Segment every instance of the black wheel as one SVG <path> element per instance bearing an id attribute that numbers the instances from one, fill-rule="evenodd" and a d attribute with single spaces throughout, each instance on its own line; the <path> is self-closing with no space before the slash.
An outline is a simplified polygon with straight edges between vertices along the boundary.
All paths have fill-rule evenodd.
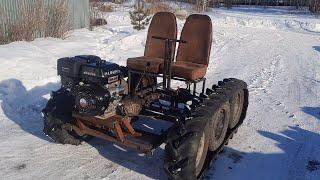
<path id="1" fill-rule="evenodd" d="M 228 127 L 230 112 L 230 106 L 228 101 L 222 98 L 220 100 L 214 99 L 208 100 L 205 102 L 203 107 L 200 107 L 195 110 L 195 118 L 186 122 L 185 132 L 181 133 L 178 127 L 175 127 L 170 130 L 168 134 L 168 141 L 165 150 L 165 162 L 164 162 L 167 173 L 171 179 L 196 179 L 201 177 L 202 173 L 205 168 L 205 164 L 208 150 L 214 151 L 222 145 L 225 139 Z"/>
<path id="2" fill-rule="evenodd" d="M 205 169 L 213 159 L 216 159 L 219 154 L 237 129 L 236 127 L 240 126 L 245 118 L 249 102 L 249 94 L 246 82 L 232 78 L 219 81 L 218 85 L 213 85 L 211 89 L 207 89 L 206 94 L 209 99 L 205 99 L 201 107 L 196 108 L 193 119 L 187 120 L 184 129 L 177 125 L 171 128 L 168 133 L 167 139 L 167 143 L 165 148 L 164 167 L 168 175 L 169 179 L 196 179 L 201 178 Z M 230 119 L 234 120 L 233 128 L 229 128 Z"/>
<path id="3" fill-rule="evenodd" d="M 230 106 L 229 102 L 226 102 L 222 104 L 223 105 L 211 115 L 210 126 L 210 139 L 209 148 L 211 151 L 215 151 L 216 150 L 222 145 L 225 139 L 228 128 L 228 126 L 230 118 Z"/>
<path id="4" fill-rule="evenodd" d="M 72 96 L 68 94 L 68 92 L 62 89 L 61 89 L 56 92 L 53 92 L 52 96 L 49 100 L 46 106 L 42 111 L 44 119 L 44 127 L 43 132 L 57 143 L 66 144 L 78 145 L 81 143 L 82 137 L 77 136 L 74 132 L 67 129 L 65 125 L 69 123 L 73 123 L 72 112 L 74 105 L 74 100 Z"/>
<path id="5" fill-rule="evenodd" d="M 208 144 L 209 146 L 208 139 L 209 139 L 208 134 L 207 132 L 203 132 L 201 136 L 199 141 L 198 146 L 196 157 L 196 176 L 198 177 L 203 169 L 203 168 L 206 158 L 208 150 Z"/>
<path id="6" fill-rule="evenodd" d="M 245 118 L 248 106 L 248 99 L 249 93 L 247 88 L 247 84 L 244 81 L 232 78 L 228 79 L 224 79 L 222 85 L 223 83 L 222 87 L 229 90 L 230 92 L 229 100 L 230 104 L 230 116 L 229 129 L 234 129 L 237 125 L 241 124 L 244 119 Z"/>
<path id="7" fill-rule="evenodd" d="M 229 140 L 237 130 L 237 127 L 241 125 L 246 116 L 246 112 L 248 107 L 248 99 L 249 95 L 246 82 L 236 79 L 226 79 L 222 81 L 219 81 L 218 85 L 213 85 L 211 89 L 207 89 L 206 94 L 208 98 L 203 101 L 203 106 L 196 108 L 194 112 L 192 113 L 194 118 L 186 122 L 185 126 L 181 127 L 177 125 L 171 128 L 168 133 L 167 142 L 165 149 L 164 167 L 168 175 L 169 179 L 197 179 L 202 177 L 203 173 L 212 160 L 216 159 L 219 154 L 223 149 L 224 145 L 227 145 Z M 233 128 L 229 128 L 230 119 L 235 120 Z"/>
<path id="8" fill-rule="evenodd" d="M 244 91 L 242 89 L 238 89 L 233 96 L 230 101 L 230 117 L 229 128 L 231 129 L 235 127 L 239 122 L 242 113 L 244 102 Z"/>
<path id="9" fill-rule="evenodd" d="M 187 123 L 185 128 L 185 132 L 180 132 L 179 127 L 173 127 L 168 134 L 168 141 L 165 148 L 164 166 L 167 173 L 169 179 L 182 180 L 188 179 L 193 180 L 200 176 L 203 170 L 208 150 L 209 130 L 209 125 L 207 120 L 203 117 L 199 117 L 191 120 Z"/>

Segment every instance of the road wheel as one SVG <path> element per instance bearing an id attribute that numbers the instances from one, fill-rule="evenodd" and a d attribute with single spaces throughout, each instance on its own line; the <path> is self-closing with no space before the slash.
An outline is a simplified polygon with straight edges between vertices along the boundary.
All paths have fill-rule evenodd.
<path id="1" fill-rule="evenodd" d="M 230 104 L 231 106 L 230 111 L 231 111 L 230 115 L 230 119 L 229 128 L 231 129 L 235 127 L 239 122 L 243 109 L 244 101 L 244 91 L 241 89 L 237 91 L 236 92 L 232 98 L 231 97 Z"/>
<path id="2" fill-rule="evenodd" d="M 225 102 L 218 110 L 214 112 L 215 113 L 211 116 L 210 125 L 210 138 L 209 149 L 212 151 L 214 151 L 218 149 L 222 144 L 225 138 L 228 128 L 228 126 L 230 118 L 230 106 L 229 102 Z"/>
<path id="3" fill-rule="evenodd" d="M 196 158 L 196 176 L 198 177 L 200 174 L 203 168 L 204 162 L 205 164 L 206 157 L 208 150 L 208 138 L 206 133 L 204 132 L 203 132 L 198 144 L 198 148 Z"/>
<path id="4" fill-rule="evenodd" d="M 208 138 L 209 130 L 209 125 L 208 120 L 204 117 L 198 117 L 193 119 L 186 123 L 184 132 L 180 131 L 178 126 L 174 126 L 169 130 L 167 143 L 165 149 L 164 166 L 167 173 L 169 179 L 180 180 L 193 180 L 200 176 L 203 171 L 204 166 L 208 150 L 208 144 L 209 136 Z"/>
<path id="5" fill-rule="evenodd" d="M 228 127 L 230 110 L 229 102 L 224 100 L 208 100 L 203 106 L 196 109 L 195 112 L 195 118 L 187 121 L 185 129 L 183 133 L 179 132 L 179 127 L 173 127 L 168 134 L 168 141 L 165 150 L 165 161 L 164 163 L 167 173 L 171 179 L 195 179 L 200 178 L 205 167 L 204 166 L 206 161 L 208 150 L 214 151 L 223 144 Z"/>

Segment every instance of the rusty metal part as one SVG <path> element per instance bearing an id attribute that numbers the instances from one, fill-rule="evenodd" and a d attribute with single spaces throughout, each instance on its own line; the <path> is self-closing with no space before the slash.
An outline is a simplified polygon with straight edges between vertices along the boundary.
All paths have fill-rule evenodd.
<path id="1" fill-rule="evenodd" d="M 138 150 L 139 151 L 146 154 L 150 153 L 157 147 L 161 144 L 162 144 L 164 140 L 162 136 L 157 135 L 146 132 L 140 132 L 141 136 L 123 136 L 123 141 L 120 141 L 118 138 L 108 134 L 109 133 L 103 132 L 103 131 L 90 128 L 83 123 L 82 122 L 82 121 L 78 119 L 79 122 L 82 123 L 81 128 L 74 125 L 71 125 L 73 130 L 74 131 L 78 134 L 86 135 L 90 135 L 96 137 L 109 141 L 116 144 L 123 145 L 123 146 Z"/>
<path id="2" fill-rule="evenodd" d="M 97 116 L 103 119 L 106 119 L 112 117 L 116 115 L 116 112 L 115 111 L 111 111 L 113 112 L 105 113 L 103 115 Z"/>
<path id="3" fill-rule="evenodd" d="M 138 136 L 139 134 L 140 133 L 136 133 L 130 123 L 130 118 L 117 115 L 105 117 L 101 116 L 89 117 L 82 116 L 78 114 L 74 113 L 73 115 L 76 119 L 76 125 L 81 129 L 84 125 L 82 121 L 96 127 L 113 131 L 119 141 L 123 142 L 124 140 L 125 135 Z"/>
<path id="4" fill-rule="evenodd" d="M 99 117 L 97 116 L 95 117 L 83 116 L 79 114 L 75 113 L 73 113 L 73 117 L 77 119 L 77 121 L 81 121 L 96 127 L 102 128 L 106 128 L 113 129 L 115 123 L 117 123 L 119 122 L 115 119 L 108 118 L 108 120 L 103 120 L 103 117 Z"/>
<path id="5" fill-rule="evenodd" d="M 74 112 L 73 117 L 75 117 L 76 121 L 75 125 L 69 124 L 67 128 L 74 131 L 79 135 L 83 136 L 84 135 L 89 135 L 104 139 L 109 141 L 115 143 L 131 148 L 135 149 L 144 153 L 152 153 L 153 149 L 157 147 L 164 142 L 164 138 L 158 135 L 142 131 L 138 131 L 133 128 L 131 124 L 131 118 L 117 115 L 111 117 L 105 118 L 101 116 L 91 117 L 84 117 Z"/>
<path id="6" fill-rule="evenodd" d="M 119 123 L 115 123 L 114 128 L 115 129 L 113 129 L 115 133 L 117 138 L 120 142 L 124 142 L 124 134 Z"/>
<path id="7" fill-rule="evenodd" d="M 153 102 L 158 100 L 160 96 L 160 94 L 159 93 L 155 93 L 141 94 L 138 93 L 132 97 L 128 96 L 122 99 L 121 104 L 121 106 L 118 106 L 117 109 L 117 114 L 124 116 L 138 116 L 141 112 L 144 106 L 148 106 Z"/>
<path id="8" fill-rule="evenodd" d="M 91 129 L 84 124 L 81 120 L 77 119 L 77 123 L 76 123 L 77 125 L 81 124 L 81 127 L 78 127 L 74 125 L 72 125 L 72 129 L 78 134 L 84 134 L 93 136 L 101 138 L 112 142 L 116 142 L 117 140 L 116 138 L 112 137 L 101 132 L 96 130 Z"/>
<path id="9" fill-rule="evenodd" d="M 137 136 L 141 136 L 142 134 L 135 131 L 130 122 L 131 122 L 131 119 L 128 117 L 127 117 L 122 120 L 122 124 L 131 135 L 137 137 Z"/>
<path id="10" fill-rule="evenodd" d="M 143 100 L 138 98 L 139 97 L 135 97 L 133 98 L 126 98 L 122 100 L 122 106 L 123 110 L 122 115 L 129 116 L 135 116 L 139 114 L 140 114 L 140 113 L 142 109 Z"/>

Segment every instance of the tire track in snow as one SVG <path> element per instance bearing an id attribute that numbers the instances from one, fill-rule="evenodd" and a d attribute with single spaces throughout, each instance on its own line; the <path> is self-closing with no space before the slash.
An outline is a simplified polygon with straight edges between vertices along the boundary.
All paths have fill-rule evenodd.
<path id="1" fill-rule="evenodd" d="M 270 89 L 270 87 L 277 77 L 278 74 L 281 73 L 282 69 L 280 68 L 280 64 L 282 60 L 282 56 L 280 55 L 276 55 L 271 62 L 268 67 L 264 68 L 258 73 L 251 78 L 249 86 L 249 90 L 255 94 L 264 93 L 268 93 Z"/>
<path id="2" fill-rule="evenodd" d="M 117 43 L 119 43 L 119 39 L 122 39 L 131 36 L 131 33 L 128 31 L 116 29 L 108 28 L 103 31 L 108 31 L 112 33 L 112 35 L 108 37 L 104 36 L 100 34 L 95 37 L 95 38 L 97 41 L 97 46 L 95 51 L 95 55 L 96 55 L 102 58 L 102 59 L 106 59 L 114 52 L 117 47 Z"/>
<path id="3" fill-rule="evenodd" d="M 250 92 L 264 99 L 266 98 L 271 99 L 272 104 L 270 104 L 270 108 L 271 108 L 275 111 L 280 111 L 283 115 L 288 117 L 289 118 L 293 119 L 297 116 L 294 113 L 287 109 L 287 106 L 279 99 L 273 95 L 271 91 L 275 85 L 277 85 L 279 78 L 283 76 L 284 75 L 280 75 L 286 71 L 284 68 L 285 67 L 284 63 L 286 59 L 282 56 L 288 52 L 290 51 L 286 50 L 285 38 L 280 35 L 281 34 L 277 34 L 278 38 L 276 42 L 274 44 L 278 45 L 270 50 L 271 54 L 275 49 L 278 55 L 274 55 L 273 60 L 264 68 L 252 77 L 249 82 L 250 82 L 248 86 Z M 260 96 L 262 95 L 266 95 L 266 97 Z"/>

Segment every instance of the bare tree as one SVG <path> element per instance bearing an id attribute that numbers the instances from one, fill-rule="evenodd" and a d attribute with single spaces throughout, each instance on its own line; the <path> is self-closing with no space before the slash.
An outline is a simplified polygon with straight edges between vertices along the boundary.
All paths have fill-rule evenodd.
<path id="1" fill-rule="evenodd" d="M 209 5 L 212 0 L 197 0 L 196 3 L 196 8 L 198 12 L 203 12 L 207 11 L 207 9 Z"/>
<path id="2" fill-rule="evenodd" d="M 314 13 L 318 15 L 320 14 L 320 0 L 310 0 L 309 5 L 309 10 Z"/>

